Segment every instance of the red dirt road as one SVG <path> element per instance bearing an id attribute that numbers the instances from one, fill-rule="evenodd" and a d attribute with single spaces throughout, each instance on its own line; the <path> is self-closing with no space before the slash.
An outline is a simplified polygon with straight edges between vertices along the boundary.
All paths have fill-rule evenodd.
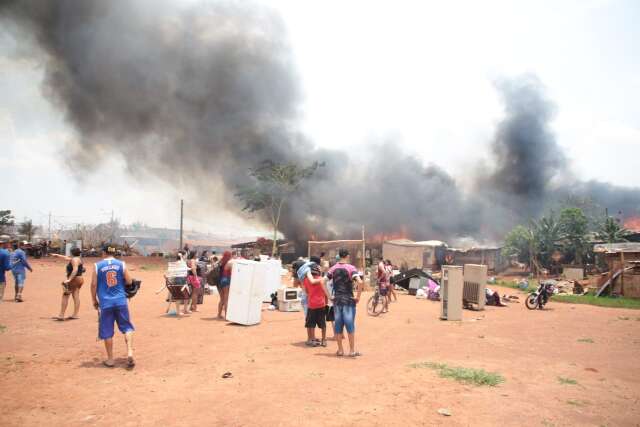
<path id="1" fill-rule="evenodd" d="M 402 294 L 389 313 L 376 318 L 367 317 L 363 300 L 358 307 L 357 346 L 365 355 L 357 360 L 335 357 L 335 343 L 330 340 L 328 348 L 305 348 L 302 314 L 264 311 L 262 324 L 246 328 L 214 319 L 217 297 L 207 296 L 200 313 L 181 319 L 165 316 L 164 293 L 157 295 L 164 264 L 155 259 L 126 259 L 135 277 L 143 280 L 143 288 L 130 305 L 135 328 L 136 367 L 132 372 L 124 369 L 124 341 L 119 335 L 114 343 L 119 367 L 110 370 L 101 366 L 105 351 L 97 338 L 96 312 L 91 308 L 88 282 L 81 291 L 83 305 L 79 321 L 53 322 L 59 306 L 64 262 L 49 260 L 32 260 L 36 272 L 28 276 L 22 305 L 13 302 L 12 278 L 0 311 L 0 387 L 0 426 L 64 425 L 69 426 L 156 426 L 355 425 L 406 426 L 410 425 L 597 426 L 640 426 L 640 311 L 551 303 L 545 311 L 527 311 L 522 303 L 505 308 L 488 307 L 484 312 L 465 311 L 463 322 L 438 321 L 439 305 Z M 432 370 L 410 368 L 409 363 L 427 361 L 500 372 L 507 381 L 496 387 L 476 387 L 441 378 Z M 578 384 L 560 384 L 559 377 L 574 379 Z M 438 415 L 438 408 L 450 409 L 452 417 Z M 231 379 L 220 378 L 227 371 L 234 373 Z"/>

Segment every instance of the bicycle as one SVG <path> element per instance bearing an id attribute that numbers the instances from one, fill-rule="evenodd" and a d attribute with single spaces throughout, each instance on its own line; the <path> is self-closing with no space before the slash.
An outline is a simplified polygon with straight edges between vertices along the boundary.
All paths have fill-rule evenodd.
<path id="1" fill-rule="evenodd" d="M 383 299 L 387 297 L 381 295 L 379 291 L 379 285 L 376 285 L 374 295 L 370 297 L 367 303 L 367 313 L 371 316 L 379 316 L 383 311 L 385 305 Z"/>

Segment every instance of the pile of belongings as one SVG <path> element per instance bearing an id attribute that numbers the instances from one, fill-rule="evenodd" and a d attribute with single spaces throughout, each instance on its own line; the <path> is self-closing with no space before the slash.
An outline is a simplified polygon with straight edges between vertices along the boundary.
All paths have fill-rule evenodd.
<path id="1" fill-rule="evenodd" d="M 562 281 L 555 281 L 555 287 L 559 294 L 569 294 L 584 295 L 588 293 L 588 281 L 561 280 Z"/>
<path id="2" fill-rule="evenodd" d="M 439 291 L 441 287 L 437 282 L 429 278 L 427 286 L 416 291 L 416 299 L 426 299 L 436 301 L 440 301 L 440 296 Z"/>

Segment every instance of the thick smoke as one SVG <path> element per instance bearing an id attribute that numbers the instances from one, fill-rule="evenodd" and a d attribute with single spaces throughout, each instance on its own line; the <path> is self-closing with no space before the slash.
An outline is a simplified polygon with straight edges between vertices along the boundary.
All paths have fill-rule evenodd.
<path id="1" fill-rule="evenodd" d="M 299 90 L 282 21 L 273 13 L 249 3 L 221 2 L 182 10 L 164 1 L 146 1 L 128 2 L 95 0 L 85 1 L 66 0 L 51 2 L 34 0 L 8 3 L 2 14 L 35 38 L 39 46 L 48 56 L 46 60 L 44 91 L 65 110 L 67 120 L 77 129 L 79 140 L 71 155 L 72 163 L 91 169 L 101 156 L 113 152 L 124 154 L 131 170 L 142 168 L 154 173 L 193 182 L 201 178 L 222 178 L 229 187 L 245 180 L 247 167 L 267 158 L 292 160 L 308 143 L 296 132 L 295 123 L 299 101 Z"/>
<path id="2" fill-rule="evenodd" d="M 491 183 L 496 190 L 516 196 L 539 199 L 547 192 L 550 181 L 565 163 L 565 157 L 549 127 L 549 123 L 553 117 L 555 108 L 544 96 L 542 87 L 538 79 L 532 76 L 526 76 L 516 80 L 505 80 L 495 83 L 505 107 L 505 118 L 498 126 L 492 148 L 497 166 L 491 177 Z"/>
<path id="3" fill-rule="evenodd" d="M 400 232 L 413 239 L 450 239 L 469 235 L 481 240 L 497 240 L 512 226 L 538 214 L 569 196 L 585 197 L 607 207 L 631 213 L 640 210 L 640 193 L 636 190 L 623 190 L 607 184 L 573 182 L 563 171 L 567 162 L 549 127 L 556 108 L 545 98 L 540 82 L 532 75 L 496 83 L 506 110 L 491 146 L 492 164 L 472 177 L 476 187 L 469 193 L 462 191 L 455 179 L 434 165 L 426 165 L 401 149 L 397 140 L 374 141 L 355 160 L 345 152 L 318 149 L 298 131 L 298 110 L 302 98 L 283 22 L 274 11 L 253 3 L 224 1 L 181 7 L 167 1 L 27 0 L 0 2 L 0 19 L 18 40 L 28 40 L 45 54 L 44 93 L 65 112 L 66 118 L 77 132 L 77 141 L 70 145 L 70 161 L 90 171 L 103 155 L 123 155 L 131 172 L 142 170 L 167 179 L 168 184 L 220 181 L 226 190 L 224 198 L 210 196 L 230 209 L 239 209 L 232 196 L 248 179 L 247 170 L 264 160 L 307 163 L 318 160 L 326 163 L 304 190 L 294 196 L 283 217 L 281 231 L 298 242 L 309 238 L 358 237 L 362 224 L 370 232 L 390 235 Z"/>

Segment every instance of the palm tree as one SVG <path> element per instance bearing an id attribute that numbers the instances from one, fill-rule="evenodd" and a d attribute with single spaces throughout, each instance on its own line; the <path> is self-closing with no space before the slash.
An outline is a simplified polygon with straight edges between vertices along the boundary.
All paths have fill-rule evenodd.
<path id="1" fill-rule="evenodd" d="M 531 235 L 531 252 L 534 256 L 542 265 L 549 268 L 552 254 L 560 247 L 559 243 L 562 238 L 562 232 L 560 223 L 556 219 L 553 212 L 547 217 L 542 217 L 539 221 L 532 220 L 529 227 Z"/>
<path id="2" fill-rule="evenodd" d="M 614 218 L 610 216 L 606 216 L 599 226 L 597 233 L 597 238 L 607 243 L 614 243 L 627 241 L 626 236 L 631 232 L 623 227 L 621 227 L 619 222 Z"/>

